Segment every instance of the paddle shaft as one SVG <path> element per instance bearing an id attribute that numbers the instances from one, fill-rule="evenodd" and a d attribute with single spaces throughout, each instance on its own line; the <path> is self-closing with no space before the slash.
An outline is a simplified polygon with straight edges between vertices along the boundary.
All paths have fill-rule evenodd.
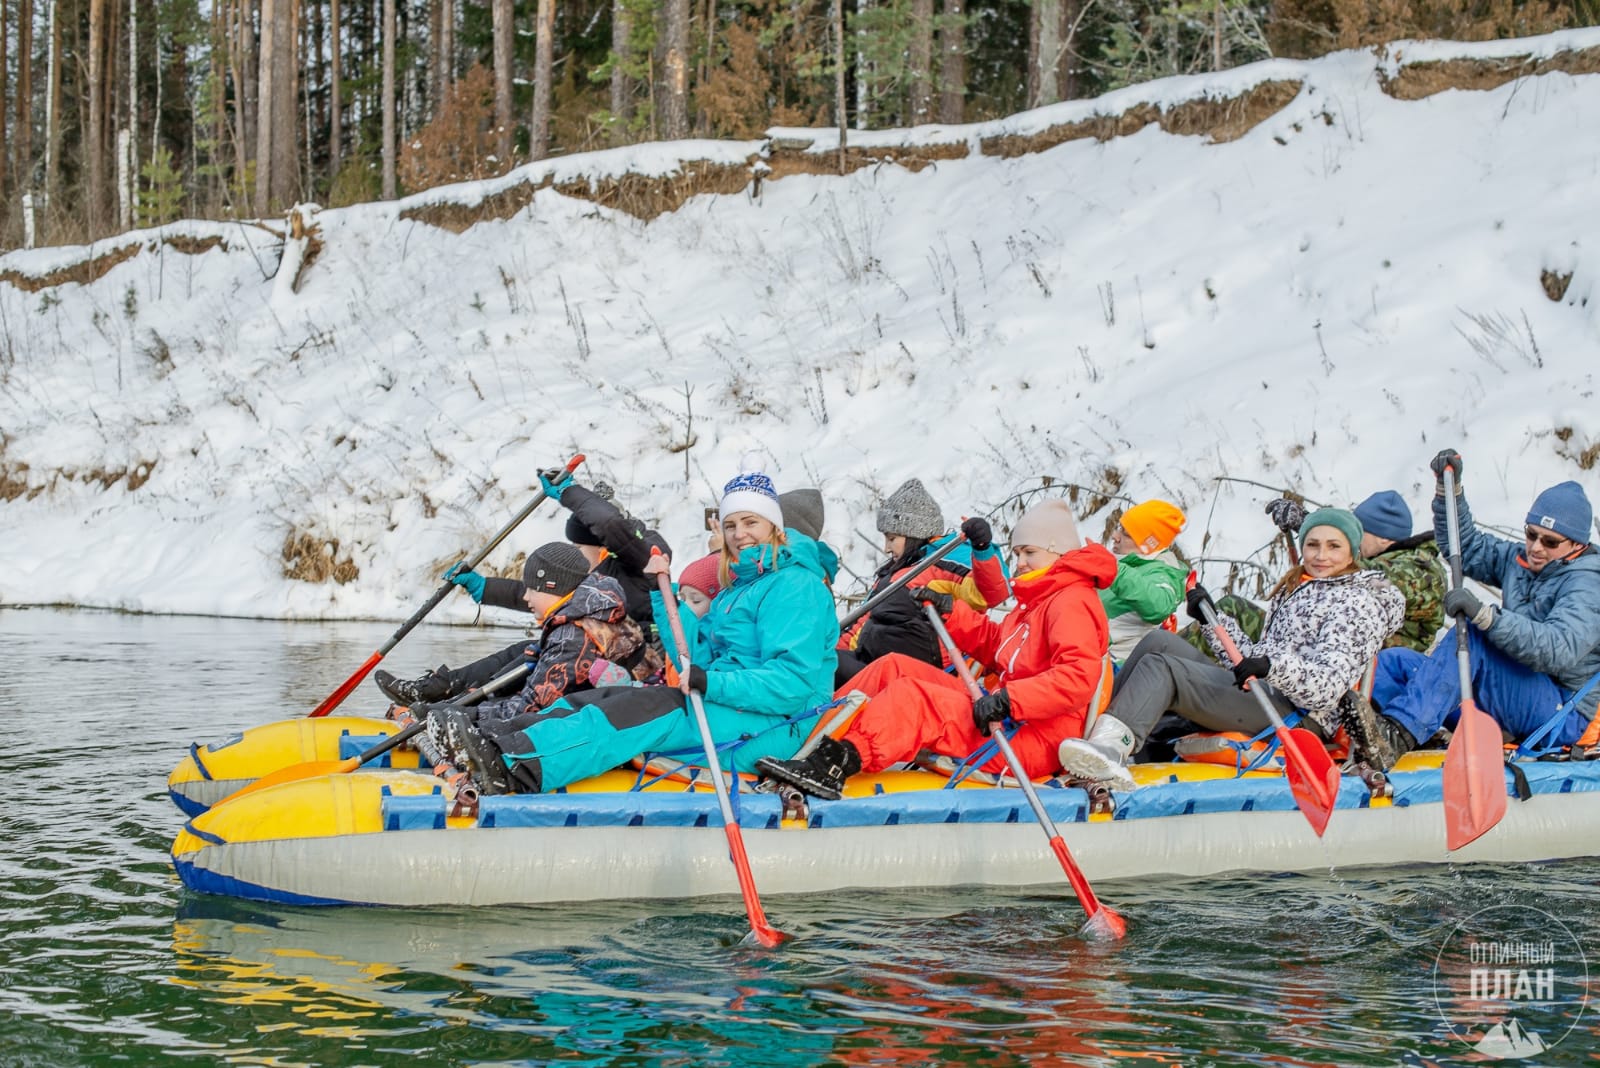
<path id="1" fill-rule="evenodd" d="M 1086 916 L 1092 919 L 1104 909 L 1072 856 L 1055 824 L 1046 811 L 1030 779 L 1001 727 L 997 724 L 989 736 L 996 742 L 1064 870 Z M 974 702 L 983 696 L 983 690 L 968 668 L 965 658 L 936 610 L 931 604 L 924 604 L 924 610 Z"/>
<path id="2" fill-rule="evenodd" d="M 841 633 L 846 630 L 883 603 L 885 599 L 904 587 L 913 579 L 948 555 L 967 540 L 965 535 L 958 532 L 951 540 L 913 565 L 904 573 L 844 617 L 840 622 Z"/>
<path id="3" fill-rule="evenodd" d="M 1453 467 L 1446 466 L 1442 476 L 1445 493 L 1445 507 L 1449 557 L 1450 589 L 1461 589 L 1464 581 L 1459 514 L 1456 496 L 1455 472 Z M 1464 701 L 1472 700 L 1470 668 L 1469 640 L 1466 628 L 1468 621 L 1463 611 L 1456 614 L 1456 638 L 1458 667 L 1461 691 Z"/>
<path id="4" fill-rule="evenodd" d="M 1242 659 L 1242 655 L 1225 626 L 1222 625 L 1212 605 L 1208 602 L 1202 602 L 1201 609 L 1206 623 L 1217 637 L 1231 661 L 1236 664 Z M 1285 732 L 1289 729 L 1270 699 L 1261 687 L 1251 685 L 1247 688 L 1255 695 L 1262 709 L 1277 732 Z M 1250 682 L 1265 682 L 1252 676 Z"/>
<path id="5" fill-rule="evenodd" d="M 739 824 L 733 809 L 701 696 L 689 686 L 689 675 L 692 664 L 685 632 L 668 575 L 663 571 L 657 575 L 658 585 L 675 643 L 679 651 L 681 681 L 701 739 L 707 766 L 721 813 L 730 854 L 745 905 L 752 934 L 759 943 L 770 948 L 777 945 L 785 936 L 770 925 L 764 913 L 750 867 Z M 662 557 L 659 548 L 652 548 L 652 556 Z"/>
<path id="6" fill-rule="evenodd" d="M 389 652 L 399 644 L 454 588 L 454 583 L 446 579 L 420 608 L 343 683 L 308 715 L 313 718 L 326 716 L 340 704 Z M 468 561 L 462 571 L 473 570 L 519 526 L 549 495 L 541 488 L 533 499 L 496 534 L 490 542 Z M 563 470 L 570 474 L 585 460 L 584 454 L 576 454 Z"/>

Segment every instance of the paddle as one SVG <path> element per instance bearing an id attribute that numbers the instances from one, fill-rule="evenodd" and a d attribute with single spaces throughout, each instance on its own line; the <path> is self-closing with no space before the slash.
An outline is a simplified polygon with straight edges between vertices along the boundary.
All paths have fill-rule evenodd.
<path id="1" fill-rule="evenodd" d="M 437 606 L 455 586 L 447 579 L 417 611 L 395 631 L 388 641 L 372 654 L 359 668 L 307 716 L 312 718 L 326 716 L 339 705 L 391 650 Z M 467 562 L 461 571 L 473 570 L 546 499 L 547 494 L 541 489 L 524 509 L 499 531 L 487 545 Z M 581 453 L 572 457 L 563 470 L 570 474 L 585 460 Z"/>
<path id="2" fill-rule="evenodd" d="M 314 761 L 292 765 L 269 774 L 227 796 L 223 802 L 251 793 L 287 783 L 328 775 L 351 773 L 372 760 L 397 747 L 425 730 L 427 721 L 425 716 L 377 744 L 349 758 L 336 761 Z M 508 684 L 525 676 L 531 669 L 527 661 L 523 660 L 484 685 L 452 700 L 432 707 L 470 707 Z"/>
<path id="3" fill-rule="evenodd" d="M 1065 873 L 1087 918 L 1081 932 L 1088 936 L 1119 940 L 1126 933 L 1126 919 L 1100 902 L 1072 856 L 1059 831 L 1046 811 L 1003 729 L 996 725 L 990 736 L 997 743 Z M 946 628 L 936 609 L 930 604 L 924 604 L 924 609 L 973 701 L 983 696 L 983 690 L 971 673 L 963 655 Z"/>
<path id="4" fill-rule="evenodd" d="M 840 632 L 848 630 L 852 625 L 878 607 L 891 595 L 904 587 L 915 577 L 948 555 L 966 540 L 965 534 L 958 532 L 952 539 L 937 550 L 921 559 L 893 581 L 849 613 L 840 622 Z"/>
<path id="5" fill-rule="evenodd" d="M 1447 749 L 1442 772 L 1442 786 L 1448 850 L 1462 849 L 1496 825 L 1505 816 L 1507 800 L 1501 731 L 1495 721 L 1476 705 L 1472 691 L 1467 617 L 1457 612 L 1455 627 L 1461 699 L 1458 723 Z M 1460 588 L 1463 581 L 1459 516 L 1456 499 L 1454 467 L 1446 466 L 1443 473 L 1451 585 L 1451 589 Z"/>
<path id="6" fill-rule="evenodd" d="M 1285 771 L 1295 802 L 1319 837 L 1323 835 L 1336 802 L 1339 785 L 1339 772 L 1321 740 L 1304 728 L 1289 730 L 1264 690 L 1250 683 L 1261 681 L 1252 676 L 1245 685 L 1254 695 L 1273 726 L 1285 760 Z M 1202 613 L 1232 662 L 1236 665 L 1242 657 L 1230 634 L 1218 619 L 1210 602 L 1201 602 Z"/>
<path id="7" fill-rule="evenodd" d="M 689 686 L 691 659 L 682 622 L 667 573 L 663 571 L 657 574 L 660 592 L 668 617 L 671 631 L 681 659 L 679 667 L 681 683 L 700 735 L 706 760 L 723 820 L 731 860 L 733 864 L 754 939 L 764 947 L 774 947 L 788 937 L 768 924 L 752 875 L 740 828 L 733 811 L 701 696 Z M 651 557 L 663 558 L 660 549 L 652 547 Z"/>

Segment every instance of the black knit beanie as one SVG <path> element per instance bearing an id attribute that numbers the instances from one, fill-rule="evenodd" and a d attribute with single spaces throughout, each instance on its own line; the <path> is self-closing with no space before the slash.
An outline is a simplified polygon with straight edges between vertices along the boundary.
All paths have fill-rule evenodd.
<path id="1" fill-rule="evenodd" d="M 588 562 L 579 549 L 572 545 L 560 542 L 553 542 L 541 546 L 528 556 L 524 566 L 523 583 L 529 590 L 561 596 L 572 593 L 589 573 Z"/>

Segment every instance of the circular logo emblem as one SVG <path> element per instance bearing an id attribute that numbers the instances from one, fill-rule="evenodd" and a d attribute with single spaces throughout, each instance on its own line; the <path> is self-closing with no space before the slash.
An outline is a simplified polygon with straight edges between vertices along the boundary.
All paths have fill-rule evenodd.
<path id="1" fill-rule="evenodd" d="M 1588 964 L 1581 946 L 1564 923 L 1543 911 L 1523 906 L 1495 906 L 1481 910 L 1456 926 L 1446 939 L 1436 958 L 1433 975 L 1436 1004 L 1446 1025 L 1457 1038 L 1480 1054 L 1497 1059 L 1517 1059 L 1535 1056 L 1559 1044 L 1576 1027 L 1587 1005 Z"/>

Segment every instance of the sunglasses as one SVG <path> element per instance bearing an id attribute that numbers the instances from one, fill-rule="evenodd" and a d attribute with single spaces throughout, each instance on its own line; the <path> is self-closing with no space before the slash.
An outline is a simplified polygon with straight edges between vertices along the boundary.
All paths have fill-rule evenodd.
<path id="1" fill-rule="evenodd" d="M 1546 533 L 1533 528 L 1525 528 L 1525 539 L 1530 544 L 1536 542 L 1545 548 L 1553 550 L 1558 548 L 1568 540 L 1563 537 Z"/>

